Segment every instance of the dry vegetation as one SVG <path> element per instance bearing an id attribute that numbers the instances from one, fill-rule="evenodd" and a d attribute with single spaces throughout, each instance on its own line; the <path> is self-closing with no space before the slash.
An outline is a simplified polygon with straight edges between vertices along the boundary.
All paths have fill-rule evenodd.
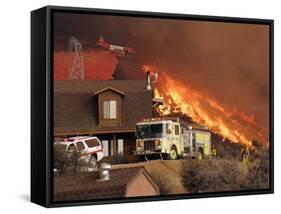
<path id="1" fill-rule="evenodd" d="M 64 175 L 75 174 L 79 173 L 88 172 L 89 169 L 93 167 L 91 165 L 89 162 L 80 159 L 81 154 L 78 152 L 73 151 L 71 152 L 65 152 L 65 147 L 61 146 L 56 146 L 54 149 L 54 154 L 53 161 L 54 168 L 58 171 L 54 174 L 57 175 Z"/>
<path id="2" fill-rule="evenodd" d="M 143 163 L 146 169 L 158 186 L 159 186 L 161 195 L 190 193 L 211 192 L 236 191 L 244 190 L 267 189 L 269 188 L 269 166 L 268 157 L 264 154 L 259 161 L 252 160 L 246 163 L 238 160 L 204 160 L 200 161 L 196 160 L 187 160 L 165 161 L 157 160 L 147 163 Z"/>
<path id="3" fill-rule="evenodd" d="M 269 189 L 269 153 L 268 149 L 260 147 L 260 145 L 254 145 L 259 151 L 259 158 L 255 159 L 254 153 L 250 152 L 249 162 L 240 162 L 240 146 L 229 144 L 218 146 L 219 159 L 204 160 L 200 161 L 191 159 L 185 160 L 168 161 L 158 160 L 153 160 L 148 162 L 128 163 L 127 160 L 120 156 L 115 157 L 115 159 L 110 162 L 118 165 L 113 165 L 113 168 L 133 167 L 144 166 L 145 168 L 159 187 L 161 195 L 190 193 L 211 192 L 234 191 L 260 189 Z M 54 167 L 59 169 L 61 174 L 83 173 L 83 166 L 78 162 L 78 153 L 68 154 L 58 148 L 54 149 Z M 253 145 L 257 143 L 253 141 Z"/>
<path id="4" fill-rule="evenodd" d="M 245 162 L 225 160 L 206 160 L 202 161 L 190 160 L 184 162 L 183 178 L 182 182 L 187 191 L 191 193 L 206 192 L 236 191 L 242 190 L 265 189 L 269 188 L 269 168 L 268 161 L 255 161 Z"/>
<path id="5" fill-rule="evenodd" d="M 53 160 L 54 168 L 58 170 L 58 174 L 67 174 L 76 173 L 78 169 L 78 155 L 80 155 L 76 152 L 68 153 L 65 152 L 65 147 L 60 145 L 55 147 L 54 148 L 54 153 Z"/>

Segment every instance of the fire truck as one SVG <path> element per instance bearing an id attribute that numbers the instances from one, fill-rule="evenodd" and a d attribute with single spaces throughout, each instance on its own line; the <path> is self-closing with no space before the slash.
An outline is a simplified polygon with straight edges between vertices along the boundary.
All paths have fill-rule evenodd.
<path id="1" fill-rule="evenodd" d="M 179 158 L 190 157 L 200 159 L 207 158 L 211 157 L 211 133 L 207 127 L 199 126 L 195 124 L 181 123 L 179 118 L 154 118 L 150 119 L 146 119 L 136 123 L 136 148 L 135 155 L 142 155 L 146 156 L 152 154 L 159 154 L 166 159 L 175 160 Z"/>

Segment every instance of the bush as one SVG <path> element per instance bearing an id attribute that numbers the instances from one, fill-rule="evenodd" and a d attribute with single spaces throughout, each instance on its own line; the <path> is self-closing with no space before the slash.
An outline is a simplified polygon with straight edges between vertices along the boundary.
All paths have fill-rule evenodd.
<path id="1" fill-rule="evenodd" d="M 269 160 L 269 152 L 265 150 L 263 150 L 260 154 L 260 158 L 257 160 L 253 161 L 251 165 L 249 165 L 249 172 L 247 176 L 248 185 L 246 186 L 250 189 L 268 189 L 269 187 L 269 175 L 270 171 Z"/>
<path id="2" fill-rule="evenodd" d="M 79 171 L 79 165 L 80 167 L 79 159 L 80 155 L 79 152 L 74 151 L 72 152 L 65 152 L 65 145 L 58 145 L 54 146 L 53 167 L 56 168 L 58 170 L 58 174 L 69 174 L 78 173 Z"/>
<path id="3" fill-rule="evenodd" d="M 121 153 L 118 153 L 118 154 L 112 157 L 112 164 L 124 164 L 128 163 L 128 161 L 125 156 Z"/>
<path id="4" fill-rule="evenodd" d="M 269 182 L 269 177 L 268 158 L 265 157 L 265 159 L 259 162 L 258 161 L 243 163 L 238 161 L 222 160 L 209 160 L 199 161 L 193 160 L 185 161 L 183 173 L 183 185 L 187 191 L 191 193 L 206 192 L 236 191 L 242 190 L 259 189 L 263 189 L 268 188 Z"/>
<path id="5" fill-rule="evenodd" d="M 223 143 L 219 143 L 216 145 L 217 151 L 217 156 L 221 159 L 235 160 L 239 160 L 240 158 L 240 154 L 242 146 L 240 144 L 228 142 L 221 142 Z"/>
<path id="6" fill-rule="evenodd" d="M 209 160 L 201 161 L 191 160 L 185 162 L 184 167 L 183 180 L 183 184 L 187 191 L 192 193 L 199 192 L 213 192 L 237 190 L 239 189 L 239 185 L 237 183 L 239 174 L 239 170 L 236 162 L 225 160 Z"/>

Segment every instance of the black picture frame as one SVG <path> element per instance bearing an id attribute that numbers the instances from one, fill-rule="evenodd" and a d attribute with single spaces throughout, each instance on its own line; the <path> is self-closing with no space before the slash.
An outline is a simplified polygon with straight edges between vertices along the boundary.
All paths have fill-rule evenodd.
<path id="1" fill-rule="evenodd" d="M 53 6 L 47 6 L 31 12 L 31 201 L 45 207 L 54 207 L 84 205 L 104 204 L 134 202 L 167 200 L 214 197 L 262 194 L 274 193 L 274 102 L 274 21 L 267 19 L 256 19 L 212 16 L 177 14 L 149 12 L 128 11 L 69 7 Z M 145 197 L 125 198 L 105 200 L 83 201 L 54 202 L 52 198 L 53 194 L 52 149 L 53 123 L 53 65 L 52 61 L 53 57 L 53 35 L 52 28 L 54 23 L 53 16 L 53 12 L 76 13 L 81 13 L 105 15 L 123 16 L 159 18 L 218 22 L 233 23 L 241 23 L 267 25 L 270 27 L 270 57 L 269 79 L 270 81 L 270 135 L 269 139 L 270 143 L 270 188 L 265 190 L 257 190 L 233 192 L 226 192 L 206 193 L 182 195 L 171 195 L 155 197 Z"/>

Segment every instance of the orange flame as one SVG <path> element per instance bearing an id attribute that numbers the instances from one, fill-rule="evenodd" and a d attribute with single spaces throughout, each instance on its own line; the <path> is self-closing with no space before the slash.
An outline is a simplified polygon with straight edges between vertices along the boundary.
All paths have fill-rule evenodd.
<path id="1" fill-rule="evenodd" d="M 142 67 L 143 71 L 145 72 L 150 71 L 150 73 L 154 75 L 156 73 L 157 69 L 157 67 L 155 66 L 150 65 L 146 64 L 145 63 Z"/>
<path id="2" fill-rule="evenodd" d="M 235 108 L 231 109 L 227 109 L 221 105 L 218 101 L 199 91 L 187 84 L 171 78 L 167 73 L 162 73 L 154 87 L 154 97 L 163 99 L 164 103 L 157 108 L 158 113 L 163 116 L 169 115 L 175 113 L 179 113 L 192 118 L 192 120 L 201 125 L 208 126 L 211 131 L 220 135 L 224 138 L 236 143 L 245 144 L 251 146 L 251 140 L 259 138 L 268 143 L 267 137 L 258 127 L 254 115 L 249 115 Z M 143 67 L 144 71 L 150 70 L 154 73 L 157 71 L 155 66 L 144 65 Z"/>

